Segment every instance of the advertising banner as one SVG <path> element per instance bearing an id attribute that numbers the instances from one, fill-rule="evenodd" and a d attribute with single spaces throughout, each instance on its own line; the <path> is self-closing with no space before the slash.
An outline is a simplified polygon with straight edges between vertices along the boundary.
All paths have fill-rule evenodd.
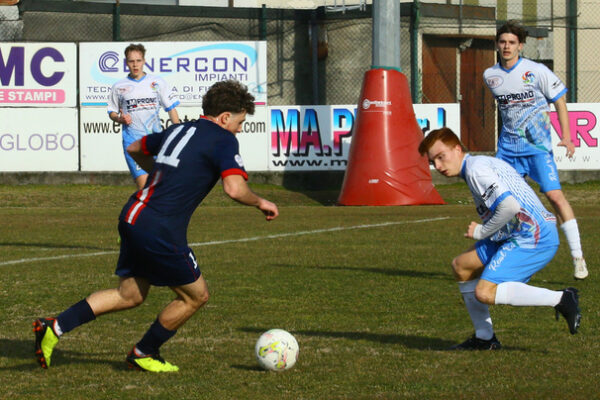
<path id="1" fill-rule="evenodd" d="M 0 129 L 0 171 L 10 172 L 43 171 L 77 171 L 79 167 L 79 153 L 77 108 L 46 109 L 42 108 L 0 108 L 0 119 L 2 123 Z M 15 114 L 19 114 L 19 118 L 14 118 Z"/>
<path id="2" fill-rule="evenodd" d="M 596 103 L 574 103 L 566 105 L 569 111 L 570 129 L 572 141 L 575 147 L 575 155 L 571 158 L 566 157 L 566 148 L 557 146 L 563 136 L 556 111 L 550 112 L 550 118 L 552 126 L 552 136 L 553 150 L 555 161 L 559 170 L 595 170 L 600 169 L 600 150 L 598 144 L 598 139 L 600 136 L 600 128 L 597 123 L 600 117 L 600 104 Z"/>
<path id="3" fill-rule="evenodd" d="M 76 45 L 72 43 L 0 43 L 0 107 L 75 107 L 77 95 L 77 64 Z"/>
<path id="4" fill-rule="evenodd" d="M 144 72 L 160 76 L 171 85 L 182 106 L 200 106 L 202 97 L 211 85 L 222 80 L 235 79 L 246 85 L 254 96 L 257 105 L 267 105 L 266 41 L 245 42 L 151 42 L 143 43 L 146 49 Z M 79 60 L 80 76 L 80 106 L 105 106 L 113 84 L 129 74 L 123 50 L 131 43 L 121 42 L 79 43 L 80 56 Z"/>
<path id="5" fill-rule="evenodd" d="M 81 138 L 81 171 L 128 171 L 123 154 L 121 125 L 110 120 L 105 107 L 81 107 L 80 113 L 81 117 L 80 128 Z M 267 106 L 257 106 L 254 115 L 248 115 L 242 127 L 242 131 L 237 136 L 240 146 L 240 154 L 247 170 L 260 171 L 268 170 L 268 141 L 266 120 L 267 116 Z M 180 119 L 184 122 L 197 119 L 201 115 L 202 107 L 182 107 L 177 109 Z M 163 128 L 170 127 L 171 123 L 166 112 L 161 111 L 160 115 Z"/>
<path id="6" fill-rule="evenodd" d="M 270 125 L 269 170 L 274 171 L 345 170 L 347 163 L 353 125 L 355 121 L 356 105 L 335 105 L 333 106 L 276 106 L 270 107 Z M 415 104 L 413 108 L 419 125 L 425 133 L 433 129 L 448 126 L 460 136 L 460 110 L 458 104 Z"/>

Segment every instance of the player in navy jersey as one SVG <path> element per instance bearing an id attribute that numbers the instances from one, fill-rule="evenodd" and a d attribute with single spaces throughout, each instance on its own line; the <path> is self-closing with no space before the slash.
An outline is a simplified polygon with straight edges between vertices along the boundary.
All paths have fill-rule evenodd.
<path id="1" fill-rule="evenodd" d="M 130 71 L 128 75 L 113 85 L 108 101 L 107 111 L 110 119 L 122 125 L 123 148 L 127 165 L 139 189 L 142 189 L 145 185 L 148 174 L 133 159 L 127 152 L 127 147 L 136 140 L 148 134 L 162 131 L 159 111 L 161 107 L 167 111 L 170 119 L 175 124 L 180 122 L 176 107 L 179 103 L 171 89 L 163 78 L 153 75 L 149 75 L 144 72 L 145 56 L 145 47 L 141 44 L 130 44 L 125 50 L 126 63 Z"/>
<path id="2" fill-rule="evenodd" d="M 50 367 L 52 352 L 61 335 L 106 313 L 128 309 L 140 305 L 145 299 L 151 286 L 169 286 L 177 297 L 163 309 L 142 338 L 127 355 L 126 361 L 131 368 L 157 372 L 175 372 L 179 368 L 161 358 L 159 349 L 209 298 L 207 286 L 193 252 L 188 246 L 186 234 L 189 221 L 194 211 L 221 178 L 225 193 L 234 200 L 246 205 L 257 207 L 270 221 L 279 215 L 276 204 L 255 195 L 246 184 L 247 175 L 240 157 L 236 135 L 240 131 L 246 115 L 254 112 L 254 97 L 238 81 L 225 81 L 214 84 L 203 97 L 204 116 L 197 121 L 173 126 L 162 132 L 146 136 L 128 146 L 127 150 L 143 169 L 151 172 L 145 188 L 133 194 L 118 217 L 121 246 L 116 272 L 120 278 L 119 287 L 93 293 L 53 318 L 39 318 L 34 323 L 36 357 L 43 368 Z"/>
<path id="3" fill-rule="evenodd" d="M 544 65 L 527 59 L 520 56 L 527 34 L 523 28 L 510 21 L 497 30 L 496 43 L 500 62 L 484 71 L 484 80 L 497 101 L 502 120 L 502 127 L 498 140 L 498 150 L 496 156 L 508 162 L 521 174 L 529 176 L 540 185 L 540 189 L 546 196 L 555 210 L 570 248 L 573 261 L 575 279 L 584 279 L 589 275 L 582 250 L 578 225 L 574 213 L 561 188 L 557 169 L 553 156 L 551 140 L 551 126 L 549 117 L 550 103 L 555 105 L 563 137 L 558 145 L 566 148 L 566 155 L 571 158 L 575 151 L 571 138 L 568 112 L 565 97 L 567 89 L 560 79 Z"/>
<path id="4" fill-rule="evenodd" d="M 571 333 L 576 334 L 581 318 L 579 309 L 578 292 L 575 288 L 568 288 L 562 291 L 555 291 L 526 284 L 531 277 L 550 262 L 557 250 L 559 242 L 554 215 L 547 211 L 533 191 L 517 171 L 507 163 L 497 158 L 485 156 L 473 156 L 468 153 L 456 135 L 448 127 L 431 131 L 419 146 L 419 152 L 427 157 L 437 170 L 447 177 L 460 176 L 465 180 L 472 194 L 477 212 L 483 223 L 471 222 L 463 236 L 477 240 L 476 244 L 453 260 L 452 265 L 456 280 L 475 329 L 475 333 L 463 343 L 453 346 L 452 350 L 496 350 L 502 347 L 494 332 L 488 306 L 494 304 L 506 304 L 516 306 L 550 306 L 555 308 L 557 318 L 560 313 L 566 318 Z"/>

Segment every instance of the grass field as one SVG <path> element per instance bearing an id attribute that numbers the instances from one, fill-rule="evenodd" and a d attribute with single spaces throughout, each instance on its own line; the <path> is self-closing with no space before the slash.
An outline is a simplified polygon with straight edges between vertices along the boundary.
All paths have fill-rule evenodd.
<path id="1" fill-rule="evenodd" d="M 167 288 L 153 288 L 145 304 L 135 309 L 102 317 L 65 335 L 56 348 L 51 369 L 42 370 L 34 360 L 31 324 L 36 317 L 54 315 L 94 291 L 116 285 L 114 269 L 117 258 L 117 215 L 134 188 L 78 185 L 52 186 L 0 186 L 0 399 L 477 399 L 598 399 L 600 339 L 598 280 L 600 276 L 599 228 L 600 218 L 600 182 L 563 187 L 577 214 L 591 277 L 582 282 L 573 282 L 569 250 L 564 242 L 552 262 L 530 282 L 556 290 L 573 285 L 580 289 L 583 318 L 579 334 L 570 336 L 565 320 L 555 321 L 553 308 L 492 307 L 492 316 L 503 350 L 496 352 L 451 352 L 444 349 L 470 336 L 473 329 L 449 269 L 451 259 L 472 244 L 462 234 L 476 214 L 465 184 L 437 186 L 449 205 L 400 207 L 334 207 L 337 191 L 295 192 L 271 186 L 253 186 L 254 190 L 280 205 L 280 218 L 267 224 L 257 210 L 230 202 L 217 187 L 195 214 L 188 234 L 213 297 L 161 350 L 163 356 L 181 368 L 180 373 L 163 375 L 128 371 L 123 358 L 173 295 Z M 292 332 L 300 344 L 300 358 L 294 369 L 278 374 L 259 370 L 252 351 L 260 333 L 275 326 Z"/>

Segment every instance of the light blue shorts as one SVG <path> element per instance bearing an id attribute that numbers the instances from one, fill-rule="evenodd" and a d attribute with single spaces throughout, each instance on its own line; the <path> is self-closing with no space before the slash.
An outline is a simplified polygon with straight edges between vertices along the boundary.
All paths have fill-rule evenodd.
<path id="1" fill-rule="evenodd" d="M 127 147 L 132 143 L 141 138 L 145 135 L 143 133 L 139 134 L 135 134 L 128 133 L 124 131 L 122 136 L 123 142 L 122 140 L 124 154 L 127 165 L 131 175 L 135 179 L 140 176 L 148 173 L 139 166 L 127 152 Z"/>
<path id="2" fill-rule="evenodd" d="M 541 153 L 524 156 L 510 156 L 503 154 L 500 149 L 495 156 L 505 161 L 515 168 L 522 176 L 528 176 L 540 185 L 540 191 L 543 193 L 553 190 L 560 190 L 561 188 L 557 167 L 554 161 L 553 152 L 545 153 Z"/>
<path id="3" fill-rule="evenodd" d="M 477 242 L 476 247 L 477 255 L 484 265 L 484 269 L 481 278 L 496 284 L 507 282 L 528 282 L 534 274 L 542 269 L 551 261 L 558 249 L 558 235 L 554 244 L 550 244 L 542 247 L 530 248 L 522 248 L 512 241 L 508 241 L 499 243 L 486 239 Z"/>

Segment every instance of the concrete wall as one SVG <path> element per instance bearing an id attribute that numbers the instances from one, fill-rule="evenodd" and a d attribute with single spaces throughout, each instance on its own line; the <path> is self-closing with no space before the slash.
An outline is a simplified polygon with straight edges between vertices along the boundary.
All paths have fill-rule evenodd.
<path id="1" fill-rule="evenodd" d="M 17 41 L 22 39 L 23 31 L 23 22 L 19 20 L 19 13 L 17 5 L 12 6 L 0 5 L 0 41 Z"/>

